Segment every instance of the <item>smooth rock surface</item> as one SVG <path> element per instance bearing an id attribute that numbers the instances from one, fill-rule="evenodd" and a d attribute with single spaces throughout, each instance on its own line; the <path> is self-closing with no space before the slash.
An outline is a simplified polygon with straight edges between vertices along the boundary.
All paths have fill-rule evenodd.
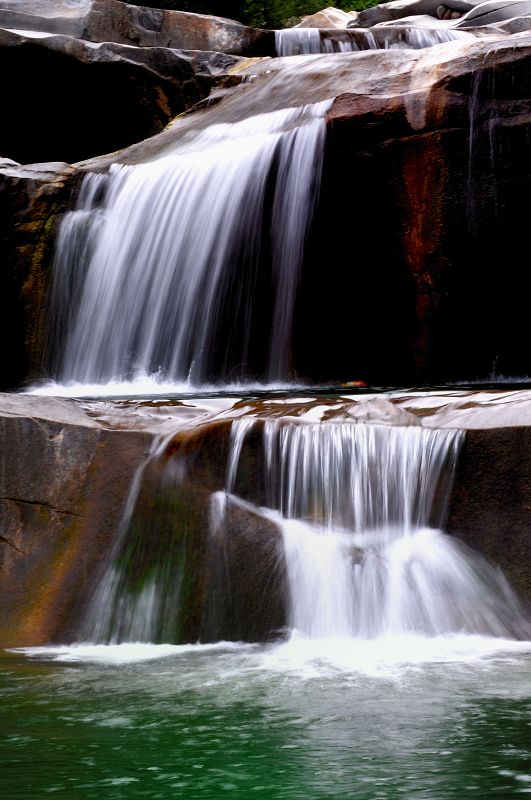
<path id="1" fill-rule="evenodd" d="M 12 77 L 3 90 L 3 112 L 10 122 L 0 130 L 0 154 L 16 161 L 28 163 L 59 160 L 71 163 L 98 154 L 115 151 L 160 132 L 174 117 L 196 103 L 207 95 L 218 75 L 237 63 L 236 57 L 214 53 L 186 53 L 173 49 L 157 47 L 139 47 L 111 42 L 95 43 L 57 34 L 38 34 L 0 29 L 0 67 Z M 39 136 L 35 136 L 34 119 L 40 119 Z"/>
<path id="2" fill-rule="evenodd" d="M 10 388 L 21 384 L 29 374 L 40 374 L 46 324 L 46 307 L 50 276 L 49 270 L 59 215 L 70 205 L 76 181 L 76 170 L 65 163 L 44 163 L 21 166 L 3 159 L 0 165 L 0 336 L 10 345 L 5 348 L 2 369 L 2 386 Z"/>
<path id="3" fill-rule="evenodd" d="M 66 637 L 73 609 L 88 591 L 101 559 L 107 554 L 122 514 L 134 472 L 145 456 L 148 441 L 143 434 L 116 434 L 79 421 L 74 407 L 66 408 L 63 421 L 44 419 L 30 406 L 27 410 L 35 416 L 14 415 L 12 406 L 8 403 L 9 411 L 0 412 L 0 590 L 0 641 L 4 645 L 28 642 L 41 644 Z M 57 402 L 53 412 L 43 410 L 43 416 L 59 417 Z"/>
<path id="4" fill-rule="evenodd" d="M 249 28 L 237 22 L 218 17 L 129 5 L 118 0 L 0 0 L 0 27 L 21 30 L 44 31 L 94 42 L 110 42 L 141 47 L 160 47 L 177 49 L 217 51 L 235 55 L 262 54 L 273 51 L 273 36 L 270 32 Z"/>
<path id="5" fill-rule="evenodd" d="M 293 27 L 316 28 L 335 28 L 339 29 L 347 27 L 347 25 L 357 18 L 357 12 L 346 12 L 340 9 L 331 6 L 311 15 L 304 16 L 299 24 Z"/>

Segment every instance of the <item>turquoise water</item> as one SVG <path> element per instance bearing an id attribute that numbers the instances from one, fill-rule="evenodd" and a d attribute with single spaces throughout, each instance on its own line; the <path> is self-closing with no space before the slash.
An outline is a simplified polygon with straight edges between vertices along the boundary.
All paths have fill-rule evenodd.
<path id="1" fill-rule="evenodd" d="M 271 798 L 280 800 L 340 798 L 362 800 L 405 798 L 409 800 L 517 797 L 531 792 L 531 655 L 514 643 L 513 652 L 492 653 L 478 637 L 471 645 L 440 643 L 414 654 L 415 642 L 404 643 L 410 654 L 400 662 L 370 648 L 332 643 L 318 655 L 313 644 L 281 647 L 231 646 L 153 649 L 97 648 L 94 652 L 72 651 L 33 654 L 5 653 L 0 659 L 0 728 L 3 738 L 0 753 L 2 797 L 17 800 L 45 797 L 70 798 Z"/>

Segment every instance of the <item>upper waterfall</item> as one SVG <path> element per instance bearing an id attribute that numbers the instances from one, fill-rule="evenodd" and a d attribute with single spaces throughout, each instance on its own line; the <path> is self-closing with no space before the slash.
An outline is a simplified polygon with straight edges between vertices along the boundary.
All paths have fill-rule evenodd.
<path id="1" fill-rule="evenodd" d="M 219 379 L 240 379 L 252 376 L 274 380 L 291 377 L 290 342 L 293 312 L 305 242 L 319 188 L 325 132 L 324 116 L 329 104 L 325 102 L 256 115 L 234 123 L 221 123 L 187 135 L 162 158 L 136 166 L 113 165 L 108 177 L 88 175 L 79 196 L 78 206 L 63 222 L 57 246 L 52 306 L 54 348 L 64 340 L 64 350 L 53 358 L 52 372 L 62 382 L 102 383 L 114 379 L 128 380 L 138 374 L 158 374 L 171 379 L 196 383 Z"/>

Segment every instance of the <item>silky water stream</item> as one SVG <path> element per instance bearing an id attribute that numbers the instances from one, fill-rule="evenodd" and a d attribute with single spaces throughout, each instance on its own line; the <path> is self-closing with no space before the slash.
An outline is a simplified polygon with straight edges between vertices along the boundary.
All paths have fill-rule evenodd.
<path id="1" fill-rule="evenodd" d="M 169 584 L 163 571 L 160 585 L 134 597 L 122 574 L 128 527 L 144 476 L 139 473 L 111 563 L 101 578 L 82 630 L 92 632 L 91 643 L 10 652 L 3 658 L 2 695 L 7 738 L 2 754 L 9 788 L 17 772 L 18 799 L 49 794 L 66 798 L 126 797 L 247 798 L 422 798 L 513 797 L 531 789 L 529 712 L 531 651 L 529 623 L 501 572 L 443 531 L 446 505 L 463 433 L 412 427 L 328 422 L 306 424 L 283 419 L 243 418 L 232 425 L 225 490 L 211 494 L 211 528 L 207 535 L 222 554 L 227 533 L 224 523 L 229 505 L 240 507 L 275 525 L 280 534 L 287 589 L 285 601 L 288 628 L 267 644 L 222 641 L 209 644 L 149 643 L 160 626 L 156 617 L 172 610 L 157 592 Z M 262 452 L 261 504 L 251 497 L 241 467 L 248 446 L 256 447 L 257 433 Z M 162 482 L 178 485 L 183 478 L 170 458 Z M 179 605 L 179 592 L 174 582 L 170 600 Z"/>

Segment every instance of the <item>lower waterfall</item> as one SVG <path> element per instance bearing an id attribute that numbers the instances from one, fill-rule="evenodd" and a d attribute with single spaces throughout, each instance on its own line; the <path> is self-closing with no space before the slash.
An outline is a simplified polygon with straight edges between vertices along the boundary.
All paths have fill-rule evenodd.
<path id="1" fill-rule="evenodd" d="M 459 448 L 464 435 L 461 431 L 429 429 L 420 426 L 398 427 L 345 423 L 303 424 L 268 421 L 264 426 L 268 506 L 278 510 L 270 513 L 282 530 L 289 587 L 289 628 L 310 638 L 341 637 L 368 639 L 406 634 L 433 636 L 465 632 L 491 636 L 528 637 L 531 631 L 503 574 L 442 529 Z"/>
<path id="2" fill-rule="evenodd" d="M 531 637 L 531 629 L 518 600 L 501 571 L 442 530 L 463 431 L 431 429 L 419 425 L 397 426 L 336 422 L 300 423 L 282 419 L 258 420 L 250 415 L 232 423 L 225 489 L 210 494 L 210 510 L 193 524 L 187 506 L 190 490 L 184 482 L 189 466 L 179 456 L 151 456 L 159 472 L 143 484 L 138 477 L 115 551 L 95 593 L 82 633 L 83 640 L 99 642 L 175 642 L 206 637 L 207 641 L 242 637 L 235 629 L 216 626 L 222 604 L 233 605 L 244 570 L 266 575 L 258 597 L 264 608 L 243 609 L 244 614 L 280 616 L 267 605 L 281 602 L 290 635 L 312 639 L 378 640 L 399 636 L 443 637 L 462 634 L 522 639 Z M 239 535 L 229 517 L 231 508 L 257 524 L 255 538 L 243 550 L 230 539 Z M 254 454 L 260 435 L 262 465 L 248 487 L 243 488 L 241 467 L 248 441 Z M 145 502 L 158 508 L 158 516 L 143 523 L 134 510 L 142 488 Z M 196 633 L 186 633 L 185 622 L 190 616 L 190 595 L 195 593 L 192 616 L 198 618 Z M 248 559 L 261 561 L 257 567 L 243 562 Z"/>

